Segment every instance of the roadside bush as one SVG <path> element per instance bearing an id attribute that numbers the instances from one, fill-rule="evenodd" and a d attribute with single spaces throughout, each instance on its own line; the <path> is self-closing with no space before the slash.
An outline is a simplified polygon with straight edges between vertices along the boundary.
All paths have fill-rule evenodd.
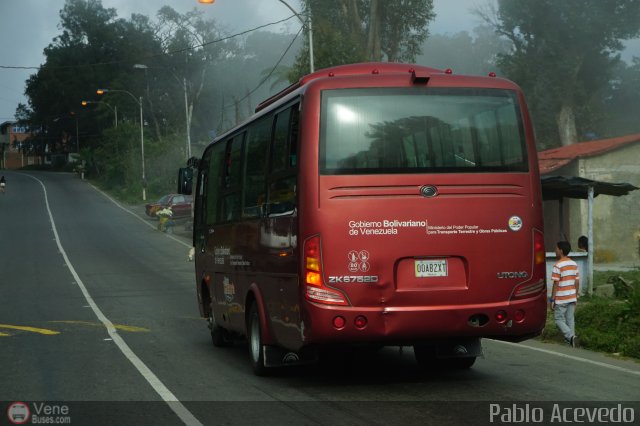
<path id="1" fill-rule="evenodd" d="M 578 304 L 578 308 L 576 314 L 576 328 L 579 335 L 583 347 L 595 350 L 609 352 L 619 352 L 622 344 L 624 340 L 623 335 L 623 322 L 625 310 L 624 302 L 594 297 L 587 301 L 581 300 Z"/>

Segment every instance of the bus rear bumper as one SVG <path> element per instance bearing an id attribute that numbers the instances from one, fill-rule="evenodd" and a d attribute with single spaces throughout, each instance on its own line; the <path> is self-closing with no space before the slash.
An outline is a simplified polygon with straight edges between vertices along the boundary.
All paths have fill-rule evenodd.
<path id="1" fill-rule="evenodd" d="M 310 303 L 306 304 L 304 335 L 304 344 L 376 343 L 390 345 L 407 345 L 436 339 L 466 337 L 481 337 L 512 341 L 522 341 L 540 334 L 546 322 L 546 295 L 543 293 L 535 298 L 491 304 L 474 305 L 424 306 L 398 307 L 339 307 Z"/>

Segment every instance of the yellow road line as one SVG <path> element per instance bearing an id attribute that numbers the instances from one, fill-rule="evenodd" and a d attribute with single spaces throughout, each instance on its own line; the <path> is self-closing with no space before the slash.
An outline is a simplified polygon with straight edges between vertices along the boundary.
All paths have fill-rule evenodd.
<path id="1" fill-rule="evenodd" d="M 51 321 L 49 322 L 56 323 L 75 324 L 95 327 L 99 327 L 103 328 L 104 326 L 102 323 L 85 321 L 60 320 L 62 321 Z M 150 330 L 146 328 L 141 327 L 124 325 L 114 324 L 114 327 L 119 330 L 131 332 L 149 332 Z"/>
<path id="2" fill-rule="evenodd" d="M 60 333 L 57 331 L 42 328 L 38 328 L 25 326 L 18 326 L 14 325 L 0 324 L 0 329 L 10 329 L 19 330 L 37 333 L 45 335 L 56 335 Z"/>
<path id="3" fill-rule="evenodd" d="M 0 332 L 0 337 L 11 336 L 10 334 Z"/>

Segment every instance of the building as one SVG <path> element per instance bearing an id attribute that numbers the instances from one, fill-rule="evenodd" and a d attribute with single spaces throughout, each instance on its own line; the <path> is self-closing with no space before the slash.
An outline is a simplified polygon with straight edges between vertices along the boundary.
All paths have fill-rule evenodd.
<path id="1" fill-rule="evenodd" d="M 0 126 L 0 168 L 11 169 L 18 169 L 28 165 L 41 164 L 42 157 L 29 149 L 24 145 L 27 140 L 33 133 L 26 127 L 14 121 L 5 121 Z"/>
<path id="2" fill-rule="evenodd" d="M 616 183 L 628 183 L 640 187 L 640 134 L 621 137 L 584 142 L 544 151 L 538 153 L 541 176 L 576 176 L 597 181 Z M 626 196 L 616 197 L 604 195 L 597 196 L 593 206 L 594 261 L 600 263 L 605 262 L 624 262 L 637 264 L 640 260 L 640 243 L 637 238 L 640 231 L 640 191 L 633 191 Z M 575 247 L 578 237 L 587 233 L 588 204 L 586 200 L 572 199 L 564 199 L 562 207 L 564 214 L 564 223 L 561 228 L 558 213 L 560 209 L 559 201 L 544 201 L 545 225 L 545 244 L 548 252 L 552 250 L 557 239 L 566 238 Z M 566 235 L 561 235 L 560 228 L 564 229 Z"/>

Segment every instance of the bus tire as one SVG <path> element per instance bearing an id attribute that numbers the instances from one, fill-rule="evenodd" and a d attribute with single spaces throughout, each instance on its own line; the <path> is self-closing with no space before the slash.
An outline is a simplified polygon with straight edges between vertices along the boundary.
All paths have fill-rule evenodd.
<path id="1" fill-rule="evenodd" d="M 437 368 L 437 364 L 436 351 L 435 346 L 426 344 L 428 345 L 414 345 L 414 354 L 416 361 L 420 367 L 426 369 L 430 370 L 434 370 Z"/>
<path id="2" fill-rule="evenodd" d="M 428 370 L 451 369 L 463 370 L 472 367 L 476 360 L 476 356 L 466 357 L 438 358 L 436 355 L 436 348 L 432 345 L 414 345 L 414 352 L 415 358 L 420 367 Z"/>
<path id="3" fill-rule="evenodd" d="M 259 376 L 263 376 L 267 374 L 267 369 L 264 362 L 264 346 L 262 341 L 261 332 L 260 316 L 259 315 L 256 303 L 252 303 L 248 317 L 248 322 L 247 335 L 249 344 L 250 358 L 254 374 Z"/>
<path id="4" fill-rule="evenodd" d="M 462 370 L 471 368 L 474 364 L 476 360 L 476 356 L 472 357 L 454 358 L 443 359 L 445 368 L 453 369 Z"/>
<path id="5" fill-rule="evenodd" d="M 226 329 L 220 326 L 215 322 L 215 318 L 213 308 L 213 301 L 210 306 L 210 315 L 208 319 L 211 337 L 212 343 L 214 347 L 225 347 L 229 346 L 232 342 Z"/>

